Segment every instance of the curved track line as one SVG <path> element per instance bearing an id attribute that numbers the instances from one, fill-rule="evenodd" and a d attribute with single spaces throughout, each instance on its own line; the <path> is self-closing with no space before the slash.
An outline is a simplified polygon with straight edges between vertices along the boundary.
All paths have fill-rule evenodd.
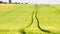
<path id="1" fill-rule="evenodd" d="M 37 21 L 37 25 L 40 30 L 44 32 L 51 33 L 50 31 L 46 30 L 41 28 L 41 26 L 39 26 L 39 21 L 37 16 L 37 12 L 38 6 L 36 3 L 35 8 L 36 6 L 35 17 Z"/>
<path id="2" fill-rule="evenodd" d="M 25 28 L 27 28 L 31 26 L 33 22 L 33 18 L 35 7 L 34 8 L 34 9 L 32 13 L 31 19 L 31 23 Z"/>
<path id="3" fill-rule="evenodd" d="M 56 34 L 48 30 L 42 29 L 41 26 L 39 26 L 40 23 L 39 23 L 38 17 L 37 17 L 37 9 L 38 9 L 38 5 L 36 3 L 33 12 L 32 12 L 32 15 L 31 18 L 32 18 L 32 20 L 31 23 L 26 28 L 30 27 L 33 24 L 33 15 L 35 15 L 35 17 L 37 21 L 37 26 L 43 32 L 49 33 L 49 34 L 52 33 L 52 34 Z M 56 9 L 57 11 L 60 11 L 60 10 L 57 9 L 56 8 L 50 5 L 47 5 L 45 6 L 45 5 L 43 7 L 47 7 L 47 6 Z M 24 31 L 21 33 L 24 34 L 23 32 L 25 32 L 25 34 L 27 33 L 25 32 L 25 28 Z M 35 14 L 34 14 L 35 11 Z M 36 10 L 34 11 L 34 10 Z"/>
<path id="4" fill-rule="evenodd" d="M 48 30 L 42 29 L 39 25 L 39 21 L 37 15 L 38 6 L 39 5 L 35 4 L 36 8 L 35 13 L 35 17 L 37 21 L 37 25 L 38 27 L 41 31 L 53 34 L 55 34 L 55 33 Z M 60 11 L 60 10 L 59 10 L 52 6 L 46 5 L 53 8 L 57 10 L 58 11 Z"/>

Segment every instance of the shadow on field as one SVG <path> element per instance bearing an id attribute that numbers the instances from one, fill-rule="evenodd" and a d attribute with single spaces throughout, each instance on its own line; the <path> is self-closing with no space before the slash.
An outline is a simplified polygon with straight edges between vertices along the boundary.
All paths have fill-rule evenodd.
<path id="1" fill-rule="evenodd" d="M 19 29 L 21 30 L 17 31 L 23 34 L 27 34 L 26 33 L 24 29 Z"/>

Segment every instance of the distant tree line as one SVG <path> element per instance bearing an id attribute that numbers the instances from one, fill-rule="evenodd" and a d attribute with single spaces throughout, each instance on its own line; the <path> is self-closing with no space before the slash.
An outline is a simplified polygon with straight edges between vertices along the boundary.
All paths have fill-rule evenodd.
<path id="1" fill-rule="evenodd" d="M 9 0 L 9 4 L 28 4 L 29 3 L 27 3 L 15 2 L 11 3 L 13 2 L 10 0 Z M 0 3 L 8 4 L 7 2 L 0 1 Z"/>
<path id="2" fill-rule="evenodd" d="M 6 2 L 0 1 L 0 3 L 8 3 Z"/>
<path id="3" fill-rule="evenodd" d="M 0 1 L 1 4 L 3 2 L 1 1 Z"/>

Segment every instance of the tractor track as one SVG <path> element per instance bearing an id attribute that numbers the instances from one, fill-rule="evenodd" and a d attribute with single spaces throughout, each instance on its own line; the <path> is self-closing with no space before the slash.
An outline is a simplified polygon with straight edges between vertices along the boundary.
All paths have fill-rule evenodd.
<path id="1" fill-rule="evenodd" d="M 35 4 L 34 10 L 33 10 L 31 18 L 31 23 L 25 28 L 29 28 L 33 23 L 33 15 L 35 15 L 35 18 L 37 22 L 37 27 L 43 32 L 45 32 L 49 34 L 55 34 L 55 33 L 48 30 L 46 30 L 40 27 L 42 26 L 38 24 L 41 24 L 38 19 L 37 13 L 38 11 L 37 12 L 38 8 L 38 6 L 39 5 Z M 60 10 L 59 10 L 53 6 L 49 5 L 45 5 L 40 8 L 46 7 L 50 7 L 55 9 L 56 10 L 60 13 Z M 24 28 L 22 34 L 26 34 L 25 30 Z"/>
<path id="2" fill-rule="evenodd" d="M 48 30 L 44 30 L 46 29 L 41 28 L 41 24 L 40 26 L 38 25 L 42 23 L 39 22 L 37 14 L 38 10 L 37 12 L 38 8 L 38 6 L 39 5 L 35 4 L 36 9 L 35 10 L 35 17 L 37 21 L 37 27 L 43 32 L 54 34 L 56 33 L 53 32 Z M 59 10 L 52 6 L 50 5 L 45 6 L 43 7 L 49 7 L 53 8 L 59 12 L 60 12 L 60 10 Z"/>
<path id="3" fill-rule="evenodd" d="M 38 25 L 41 24 L 38 19 L 37 13 L 38 11 L 37 12 L 38 8 L 38 6 L 39 5 L 35 4 L 34 10 L 33 10 L 31 18 L 31 22 L 26 28 L 30 27 L 33 23 L 33 15 L 35 15 L 35 20 L 36 18 L 37 24 L 37 26 L 42 32 L 51 33 L 53 34 L 53 32 L 52 32 L 48 30 L 42 29 L 41 26 Z M 18 9 L 19 9 L 20 6 L 16 8 L 6 12 L 7 13 L 5 13 L 1 15 L 0 14 L 0 18 L 2 15 L 2 17 L 7 15 L 12 12 L 13 12 Z M 53 6 L 49 5 L 44 6 L 42 7 L 49 7 L 53 8 L 58 11 L 59 14 L 60 12 L 60 10 L 59 10 Z M 25 30 L 24 28 L 22 34 L 26 34 Z M 35 12 L 35 14 L 33 13 Z M 55 34 L 56 33 L 54 33 L 54 34 Z"/>

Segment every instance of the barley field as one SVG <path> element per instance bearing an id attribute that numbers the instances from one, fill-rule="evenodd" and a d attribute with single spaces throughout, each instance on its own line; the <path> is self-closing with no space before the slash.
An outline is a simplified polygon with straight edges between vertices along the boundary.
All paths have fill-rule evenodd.
<path id="1" fill-rule="evenodd" d="M 60 34 L 60 5 L 59 4 L 0 4 L 0 34 Z M 50 33 L 41 30 L 41 29 L 40 30 L 38 26 L 40 26 L 42 29 L 50 31 Z M 33 12 L 34 11 L 34 13 Z M 36 18 L 36 17 L 38 17 Z M 33 13 L 33 14 L 32 13 Z M 37 15 L 37 16 L 36 15 Z M 35 16 L 36 16 L 36 17 Z M 37 19 L 38 18 L 38 19 Z M 29 24 L 30 24 L 30 25 Z"/>

